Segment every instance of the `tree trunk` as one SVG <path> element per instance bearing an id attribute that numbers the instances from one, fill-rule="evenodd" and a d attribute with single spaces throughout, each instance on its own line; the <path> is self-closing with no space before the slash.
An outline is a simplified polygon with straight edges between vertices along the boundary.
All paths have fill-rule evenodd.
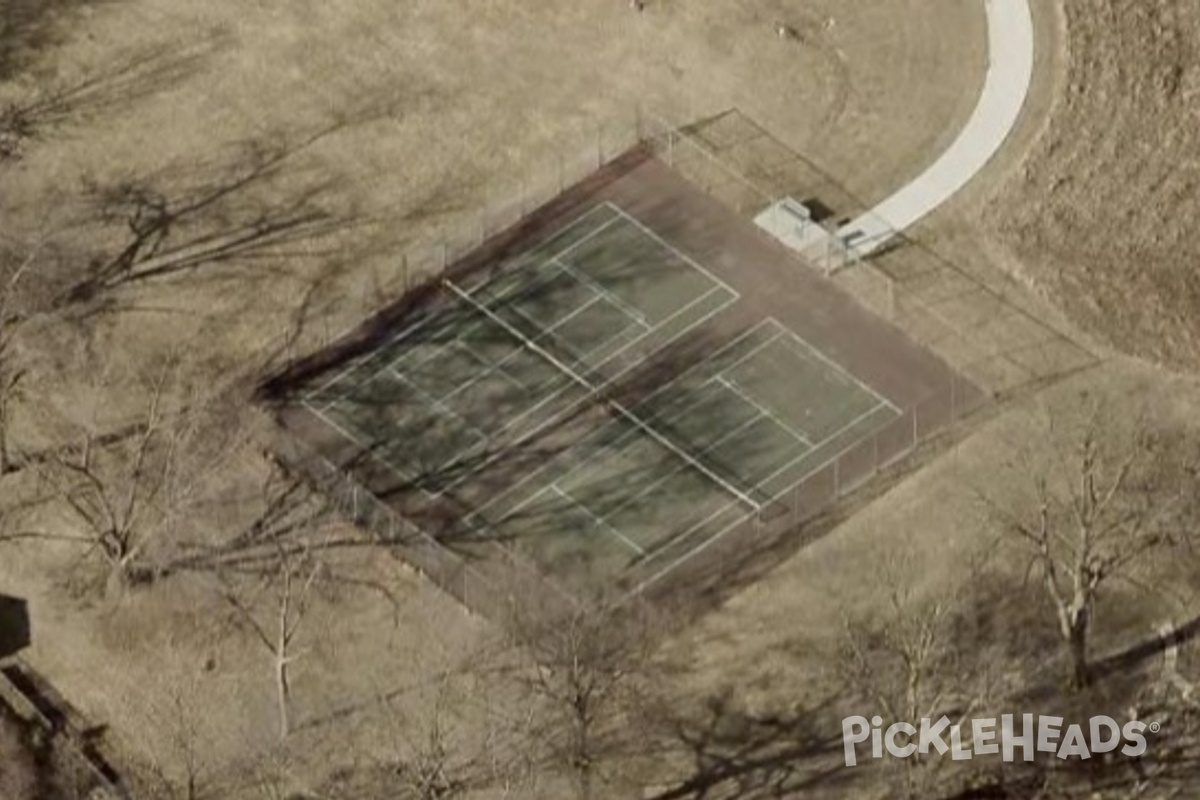
<path id="1" fill-rule="evenodd" d="M 1082 689 L 1089 685 L 1091 678 L 1087 655 L 1088 627 L 1087 614 L 1079 614 L 1073 619 L 1069 630 L 1068 641 L 1071 675 L 1071 689 Z"/>
<path id="2" fill-rule="evenodd" d="M 285 653 L 281 652 L 276 655 L 276 677 L 280 732 L 280 740 L 286 739 L 290 732 L 289 697 L 288 672 L 288 660 Z"/>

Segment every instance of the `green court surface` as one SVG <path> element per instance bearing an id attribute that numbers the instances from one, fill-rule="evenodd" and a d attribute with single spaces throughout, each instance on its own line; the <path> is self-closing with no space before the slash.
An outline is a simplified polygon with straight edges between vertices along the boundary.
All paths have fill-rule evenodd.
<path id="1" fill-rule="evenodd" d="M 605 202 L 475 281 L 445 284 L 444 303 L 336 376 L 307 392 L 305 405 L 327 425 L 365 449 L 392 472 L 414 482 L 433 499 L 457 490 L 472 479 L 472 471 L 450 468 L 486 458 L 566 418 L 664 346 L 738 300 L 736 292 L 621 209 Z M 504 541 L 568 584 L 594 586 L 615 580 L 633 566 L 650 564 L 668 546 L 675 552 L 689 541 L 703 542 L 750 515 L 844 449 L 899 413 L 889 402 L 780 323 L 768 319 L 717 350 L 709 358 L 625 405 L 613 401 L 577 437 L 463 514 L 467 528 Z"/>

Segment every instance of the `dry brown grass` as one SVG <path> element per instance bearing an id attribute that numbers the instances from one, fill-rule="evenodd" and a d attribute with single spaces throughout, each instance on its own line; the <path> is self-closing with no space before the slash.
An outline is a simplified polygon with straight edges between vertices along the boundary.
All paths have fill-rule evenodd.
<path id="1" fill-rule="evenodd" d="M 651 1 L 641 15 L 612 0 L 529 4 L 349 2 L 252 7 L 230 0 L 193 5 L 171 0 L 133 0 L 75 10 L 58 44 L 0 89 L 0 100 L 26 98 L 47 86 L 69 87 L 151 47 L 185 48 L 171 81 L 153 86 L 120 84 L 78 116 L 51 125 L 4 174 L 5 236 L 23 243 L 50 229 L 66 262 L 120 248 L 123 222 L 98 219 L 84 189 L 140 180 L 173 197 L 210 183 L 245 161 L 247 143 L 289 143 L 340 119 L 343 123 L 223 215 L 274 209 L 300 195 L 324 212 L 365 224 L 291 247 L 266 270 L 259 261 L 228 264 L 122 290 L 117 310 L 75 325 L 40 319 L 26 344 L 43 363 L 18 414 L 20 444 L 30 450 L 60 442 L 65 430 L 110 428 L 135 416 L 141 400 L 135 381 L 167 354 L 186 352 L 192 369 L 181 381 L 195 388 L 261 357 L 290 327 L 303 304 L 316 328 L 342 329 L 362 312 L 372 281 L 394 276 L 396 250 L 460 224 L 481 201 L 509 191 L 551 152 L 592 147 L 594 125 L 641 104 L 687 118 L 738 105 L 870 199 L 881 196 L 928 163 L 970 110 L 982 75 L 983 12 L 972 4 L 810 2 L 800 10 L 776 0 L 708 4 Z M 29 656 L 77 706 L 106 723 L 133 773 L 181 781 L 192 771 L 217 796 L 231 799 L 275 783 L 294 789 L 322 785 L 332 770 L 366 760 L 386 764 L 421 728 L 396 729 L 398 716 L 420 721 L 447 673 L 462 676 L 495 647 L 495 632 L 400 564 L 367 551 L 347 556 L 338 569 L 369 578 L 400 598 L 399 611 L 366 586 L 323 597 L 304 628 L 310 649 L 294 665 L 298 734 L 276 745 L 269 665 L 250 634 L 225 612 L 207 575 L 191 575 L 86 608 L 62 591 L 65 570 L 78 561 L 78 549 L 59 544 L 3 551 L 0 580 L 31 599 L 37 640 Z M 969 486 L 988 477 L 997 447 L 1025 424 L 1017 407 L 741 594 L 668 649 L 688 703 L 731 691 L 750 710 L 791 709 L 820 667 L 843 610 L 871 608 L 862 552 L 901 550 L 920 565 L 917 591 L 955 582 L 980 544 Z M 217 535 L 253 517 L 265 466 L 249 443 L 233 455 L 190 525 Z M 1037 158 L 1059 158 L 1077 113 L 1100 118 L 1090 94 L 1074 88 L 1061 126 L 1038 146 L 1020 192 L 1044 193 L 1067 208 L 1073 195 L 1041 185 L 1060 171 L 1039 168 Z M 1093 379 L 1114 391 L 1160 392 L 1171 414 L 1192 413 L 1191 388 L 1121 364 Z M 518 706 L 505 682 L 486 673 L 472 678 L 464 725 L 486 726 Z M 38 489 L 22 474 L 1 480 L 6 497 L 31 497 Z M 51 507 L 35 521 L 63 528 L 72 523 Z M 774 37 L 776 19 L 797 29 L 798 40 Z M 562 797 L 553 781 L 521 796 Z M 227 217 L 196 221 L 190 233 L 202 235 Z M 1003 231 L 1034 230 L 1024 217 Z"/>
<path id="2" fill-rule="evenodd" d="M 1200 140 L 1193 109 L 1200 94 L 1200 15 L 1193 4 L 1164 0 L 1073 0 L 1063 3 L 1067 26 L 1064 63 L 1048 122 L 1020 166 L 993 200 L 993 211 L 986 223 L 998 240 L 1017 254 L 1017 269 L 1081 325 L 1119 349 L 1175 367 L 1195 368 L 1200 350 L 1200 331 L 1195 323 L 1200 291 L 1194 267 L 1200 250 L 1191 228 L 1196 214 Z"/>

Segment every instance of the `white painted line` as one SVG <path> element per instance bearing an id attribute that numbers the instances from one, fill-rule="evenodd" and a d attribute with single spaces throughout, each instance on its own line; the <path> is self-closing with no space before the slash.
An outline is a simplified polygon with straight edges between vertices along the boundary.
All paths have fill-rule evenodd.
<path id="1" fill-rule="evenodd" d="M 858 237 L 849 247 L 861 255 L 868 255 L 947 201 L 980 172 L 1000 148 L 1016 125 L 1030 88 L 1034 66 L 1034 25 L 1028 0 L 985 0 L 988 28 L 989 65 L 982 92 L 972 115 L 954 142 L 925 172 L 868 212 L 840 228 L 839 238 Z"/>
<path id="2" fill-rule="evenodd" d="M 621 221 L 620 215 L 611 218 L 600 224 L 585 235 L 565 248 L 557 251 L 547 257 L 546 261 L 557 261 L 567 254 L 573 251 L 583 244 L 591 240 L 604 231 Z M 588 214 L 595 213 L 595 211 L 601 208 L 613 208 L 611 203 L 606 202 L 595 207 Z"/>
<path id="3" fill-rule="evenodd" d="M 632 423 L 660 444 L 676 454 L 752 508 L 758 509 L 759 504 L 741 490 L 710 470 L 685 451 L 679 448 L 630 411 L 618 401 L 611 399 L 604 399 L 607 406 Z M 514 335 L 525 341 L 526 346 L 538 353 L 553 364 L 592 395 L 599 396 L 599 388 L 594 386 L 551 353 L 525 337 L 502 319 L 493 315 L 491 311 L 483 306 L 479 306 L 481 310 L 491 316 Z M 473 299 L 448 279 L 444 279 L 443 284 L 469 302 L 476 303 Z"/>
<path id="4" fill-rule="evenodd" d="M 701 273 L 711 281 L 736 295 L 736 291 L 715 275 L 701 265 L 694 259 L 684 253 L 664 239 L 658 234 L 620 207 L 611 202 L 607 204 L 625 219 L 634 225 L 647 236 L 671 252 L 689 266 Z"/>
<path id="5" fill-rule="evenodd" d="M 723 355 L 736 347 L 745 340 L 757 334 L 760 329 L 776 323 L 770 319 L 766 319 L 756 324 L 733 339 L 703 361 L 696 363 L 665 384 L 661 384 L 652 392 L 639 400 L 639 405 L 643 405 L 647 402 L 679 384 L 687 378 L 701 372 L 704 366 L 709 365 L 716 361 Z M 710 382 L 713 376 L 709 376 L 704 383 Z"/>
<path id="6" fill-rule="evenodd" d="M 673 571 L 681 564 L 702 552 L 731 531 L 736 529 L 745 524 L 752 518 L 753 514 L 747 514 L 736 520 L 666 565 L 638 584 L 631 594 L 641 593 L 647 587 Z M 694 526 L 679 537 L 673 537 L 668 544 L 681 541 L 692 533 L 698 526 Z M 711 519 L 726 511 L 728 506 L 716 514 L 712 515 L 701 524 L 707 523 Z"/>
<path id="7" fill-rule="evenodd" d="M 594 525 L 636 552 L 640 556 L 645 555 L 645 550 L 635 542 L 624 535 L 617 529 L 608 523 L 605 518 L 595 514 L 584 504 L 568 492 L 561 489 L 556 482 L 550 486 L 558 495 L 572 506 L 581 510 L 592 520 Z"/>
<path id="8" fill-rule="evenodd" d="M 761 416 L 766 417 L 810 450 L 813 449 L 813 443 L 803 434 L 795 430 L 785 421 L 780 418 L 775 412 L 758 402 L 748 394 L 744 392 L 736 382 L 724 377 L 723 373 L 712 379 L 725 387 L 736 395 L 739 399 L 757 410 Z"/>
<path id="9" fill-rule="evenodd" d="M 644 312 L 637 308 L 626 303 L 584 273 L 573 268 L 557 256 L 553 261 L 556 265 L 582 285 L 587 287 L 594 292 L 601 295 L 609 302 L 627 316 L 645 325 L 649 323 Z"/>
<path id="10" fill-rule="evenodd" d="M 330 418 L 320 410 L 309 405 L 304 405 L 308 410 L 320 419 L 322 423 L 328 426 L 340 435 L 350 440 L 374 462 L 388 470 L 407 483 L 415 483 L 419 478 L 408 473 L 382 457 L 352 433 Z M 421 485 L 420 490 L 427 498 L 436 499 L 442 495 L 438 492 L 433 492 Z M 342 467 L 335 467 L 323 456 L 318 453 L 319 458 L 340 474 L 346 474 L 346 470 Z"/>
<path id="11" fill-rule="evenodd" d="M 899 412 L 898 408 L 889 400 L 837 362 L 833 360 L 793 331 L 784 327 L 795 341 L 815 356 L 836 373 L 843 375 L 880 403 L 884 404 Z"/>
<path id="12" fill-rule="evenodd" d="M 805 483 L 813 476 L 840 459 L 866 439 L 864 437 L 856 440 L 839 451 L 814 468 L 810 470 L 794 482 L 773 495 L 770 502 L 774 502 L 785 493 L 792 491 Z M 766 477 L 760 484 L 770 480 L 785 470 L 791 467 L 799 458 Z M 857 419 L 849 425 L 856 424 L 883 406 L 877 406 Z M 822 446 L 837 437 L 840 433 L 826 439 Z M 850 426 L 843 426 L 843 431 Z"/>

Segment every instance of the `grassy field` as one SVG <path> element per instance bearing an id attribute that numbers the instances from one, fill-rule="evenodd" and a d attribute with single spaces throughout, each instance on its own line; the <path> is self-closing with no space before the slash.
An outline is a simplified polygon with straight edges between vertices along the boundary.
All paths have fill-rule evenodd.
<path id="1" fill-rule="evenodd" d="M 264 454 L 251 388 L 283 355 L 308 352 L 396 292 L 398 251 L 464 225 L 482 204 L 515 195 L 523 179 L 560 153 L 587 152 L 601 127 L 641 106 L 687 121 L 737 106 L 869 200 L 884 196 L 932 160 L 970 112 L 984 73 L 983 10 L 972 3 L 743 0 L 715 5 L 652 0 L 638 13 L 623 2 L 304 2 L 286 6 L 158 0 L 38 4 L 0 1 L 0 107 L 27 108 L 28 134 L 0 165 L 0 252 L 6 265 L 36 263 L 37 282 L 21 284 L 28 320 L 0 330 L 0 371 L 28 365 L 7 415 L 19 468 L 0 476 L 0 521 L 28 537 L 0 543 L 4 592 L 29 598 L 36 633 L 27 658 L 96 723 L 145 797 L 416 796 L 436 765 L 464 778 L 457 798 L 563 798 L 578 789 L 578 760 L 560 741 L 579 719 L 562 713 L 573 673 L 535 668 L 530 655 L 571 662 L 588 623 L 522 639 L 471 616 L 423 577 L 331 517 Z M 1170 437 L 1192 432 L 1195 383 L 1117 356 L 1042 394 L 1022 393 L 878 485 L 806 549 L 784 548 L 747 567 L 718 608 L 691 626 L 673 623 L 652 655 L 624 645 L 620 657 L 638 660 L 632 681 L 598 682 L 596 798 L 887 796 L 896 776 L 886 765 L 809 784 L 839 759 L 837 703 L 878 699 L 848 681 L 845 631 L 926 615 L 930 604 L 952 604 L 975 666 L 941 665 L 940 676 L 976 675 L 980 659 L 1046 665 L 1010 678 L 1036 688 L 1053 684 L 1053 621 L 1022 575 L 1027 557 L 1000 547 L 979 495 L 1011 489 L 995 465 L 1023 451 L 1053 455 L 1038 421 L 1044 408 L 1070 408 L 1081 394 L 1105 398 L 1120 419 L 1144 409 Z M 962 201 L 924 225 L 921 235 L 984 272 L 1028 278 L 1093 334 L 1176 363 L 1191 363 L 1185 238 L 1163 214 L 1182 195 L 1185 103 L 1191 76 L 1182 10 L 1074 2 L 1039 75 L 1038 117 Z M 1135 644 L 1165 615 L 1186 617 L 1194 580 L 1181 561 L 1146 561 L 1138 574 L 1176 590 L 1169 601 L 1120 590 L 1104 600 L 1100 656 Z M 1130 39 L 1158 26 L 1181 34 L 1159 57 Z M 288 736 L 279 737 L 278 677 L 286 661 L 290 686 Z M 1117 188 L 1138 169 L 1154 208 Z M 1124 58 L 1140 64 L 1172 59 L 1152 75 L 1117 69 Z M 1163 139 L 1177 156 L 1138 149 L 1130 143 Z M 1134 290 L 1156 313 L 1119 303 Z M 1010 613 L 997 598 L 1031 597 Z M 655 732 L 655 747 L 621 732 Z M 1111 136 L 1099 130 L 1115 102 Z"/>

